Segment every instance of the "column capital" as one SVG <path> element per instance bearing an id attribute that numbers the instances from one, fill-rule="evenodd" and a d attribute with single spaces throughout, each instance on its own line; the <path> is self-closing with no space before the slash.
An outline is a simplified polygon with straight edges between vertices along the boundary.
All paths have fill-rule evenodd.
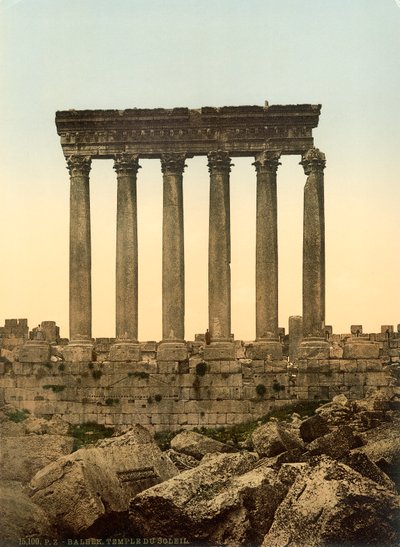
<path id="1" fill-rule="evenodd" d="M 125 153 L 116 154 L 114 157 L 114 165 L 113 167 L 118 175 L 129 175 L 131 174 L 136 175 L 138 171 L 141 167 L 138 162 L 139 158 L 138 154 L 131 154 L 124 152 Z"/>
<path id="2" fill-rule="evenodd" d="M 91 156 L 69 155 L 71 156 L 66 157 L 67 167 L 69 171 L 70 176 L 77 176 L 81 175 L 88 176 L 91 168 Z"/>
<path id="3" fill-rule="evenodd" d="M 325 154 L 318 149 L 314 147 L 305 152 L 302 157 L 302 161 L 300 163 L 303 167 L 305 174 L 308 175 L 313 172 L 317 172 L 322 173 L 325 167 L 326 163 L 326 159 Z"/>
<path id="4" fill-rule="evenodd" d="M 281 155 L 280 152 L 264 150 L 255 155 L 255 162 L 251 165 L 254 165 L 257 173 L 264 172 L 276 173 L 279 165 L 282 165 L 279 161 Z"/>
<path id="5" fill-rule="evenodd" d="M 207 156 L 208 160 L 208 167 L 210 173 L 229 173 L 232 165 L 228 152 L 220 150 L 210 151 Z"/>
<path id="6" fill-rule="evenodd" d="M 161 168 L 163 174 L 182 174 L 186 166 L 185 164 L 186 154 L 170 153 L 166 153 L 161 155 Z"/>

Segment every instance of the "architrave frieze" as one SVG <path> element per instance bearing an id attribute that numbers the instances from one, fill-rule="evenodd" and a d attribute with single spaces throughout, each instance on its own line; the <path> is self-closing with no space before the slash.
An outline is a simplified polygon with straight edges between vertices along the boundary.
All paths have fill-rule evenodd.
<path id="1" fill-rule="evenodd" d="M 93 158 L 111 158 L 120 153 L 136 154 L 143 158 L 158 158 L 163 154 L 173 153 L 184 154 L 189 158 L 200 155 L 207 155 L 210 150 L 220 150 L 228 152 L 232 156 L 253 156 L 258 152 L 265 149 L 278 151 L 282 154 L 303 154 L 313 146 L 312 129 L 318 126 L 321 105 L 273 105 L 269 106 L 247 106 L 212 108 L 206 106 L 198 110 L 192 110 L 185 108 L 163 109 L 91 110 L 76 110 L 60 111 L 56 113 L 56 125 L 65 157 L 73 154 L 89 156 Z"/>

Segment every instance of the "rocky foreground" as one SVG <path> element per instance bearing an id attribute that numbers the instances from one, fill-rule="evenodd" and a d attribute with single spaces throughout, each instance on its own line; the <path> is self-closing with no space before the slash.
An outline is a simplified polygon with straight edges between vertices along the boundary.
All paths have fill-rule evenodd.
<path id="1" fill-rule="evenodd" d="M 90 538 L 108 539 L 133 538 L 155 543 L 157 538 L 180 538 L 191 544 L 240 546 L 247 545 L 267 547 L 361 545 L 397 546 L 400 542 L 400 498 L 398 494 L 400 462 L 400 413 L 397 399 L 391 394 L 380 391 L 366 399 L 351 402 L 342 394 L 316 410 L 315 414 L 304 419 L 294 413 L 288 421 L 271 420 L 257 426 L 239 446 L 232 446 L 192 431 L 179 432 L 172 440 L 170 448 L 163 452 L 146 429 L 140 426 L 117 432 L 111 437 L 74 451 L 74 440 L 69 434 L 70 428 L 59 416 L 46 420 L 21 415 L 15 409 L 3 408 L 0 414 L 0 424 L 2 441 L 0 467 L 0 545 L 17 545 L 21 538 L 41 544 L 57 541 Z"/>

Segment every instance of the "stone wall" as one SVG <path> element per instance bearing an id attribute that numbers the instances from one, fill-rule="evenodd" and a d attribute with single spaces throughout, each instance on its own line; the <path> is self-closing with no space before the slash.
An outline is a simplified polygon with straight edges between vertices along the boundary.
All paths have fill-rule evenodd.
<path id="1" fill-rule="evenodd" d="M 256 358 L 253 344 L 236 341 L 236 359 L 205 362 L 202 357 L 204 344 L 201 340 L 188 343 L 189 359 L 182 361 L 157 361 L 157 342 L 141 343 L 141 362 L 111 362 L 107 360 L 112 339 L 98 339 L 95 344 L 94 361 L 71 363 L 63 359 L 63 345 L 48 345 L 49 357 L 46 362 L 11 362 L 3 356 L 0 365 L 0 397 L 4 403 L 28 410 L 39 417 L 60 414 L 71 423 L 95 422 L 108 425 L 128 425 L 136 423 L 152 427 L 155 431 L 208 426 L 212 427 L 244 422 L 261 417 L 274 407 L 299 401 L 331 399 L 335 395 L 343 393 L 351 399 L 361 398 L 372 388 L 384 388 L 396 383 L 391 371 L 399 365 L 400 333 L 385 333 L 368 335 L 368 340 L 379 352 L 378 358 L 342 358 L 347 345 L 354 340 L 350 335 L 332 336 L 330 359 L 303 359 L 292 363 L 287 359 L 270 361 Z"/>
<path id="2" fill-rule="evenodd" d="M 6 319 L 3 327 L 0 327 L 0 348 L 13 349 L 16 345 L 21 345 L 29 338 L 29 332 L 28 321 L 25 317 L 24 319 Z"/>

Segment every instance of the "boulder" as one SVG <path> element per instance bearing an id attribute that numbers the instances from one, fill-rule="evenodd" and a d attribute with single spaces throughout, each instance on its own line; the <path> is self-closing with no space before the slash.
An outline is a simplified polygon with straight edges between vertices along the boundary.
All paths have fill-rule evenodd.
<path id="1" fill-rule="evenodd" d="M 273 523 L 262 544 L 263 547 L 283 547 L 288 545 L 314 547 L 337 545 L 365 545 L 396 546 L 400 539 L 397 527 L 400 514 L 400 498 L 369 479 L 364 477 L 344 464 L 336 462 L 325 456 L 314 460 L 298 475 L 284 500 L 276 511 Z"/>
<path id="2" fill-rule="evenodd" d="M 191 469 L 199 465 L 199 461 L 195 458 L 191 456 L 176 451 L 171 449 L 165 451 L 165 453 L 171 460 L 180 472 L 181 471 Z"/>
<path id="3" fill-rule="evenodd" d="M 317 414 L 304 420 L 301 424 L 299 429 L 301 438 L 306 442 L 311 442 L 317 438 L 329 433 L 329 428 L 328 423 L 326 418 L 319 414 Z"/>
<path id="4" fill-rule="evenodd" d="M 32 500 L 46 510 L 51 522 L 59 531 L 72 537 L 105 533 L 105 527 L 122 526 L 126 519 L 130 499 L 143 490 L 174 476 L 178 471 L 168 457 L 162 453 L 147 430 L 138 425 L 122 434 L 99 442 L 93 447 L 81 449 L 52 463 L 37 473 L 31 482 Z"/>
<path id="5" fill-rule="evenodd" d="M 196 459 L 201 460 L 205 454 L 214 453 L 225 453 L 236 452 L 235 448 L 206 436 L 192 431 L 184 431 L 175 436 L 171 441 L 171 448 L 177 452 L 183 453 Z"/>
<path id="6" fill-rule="evenodd" d="M 73 438 L 61 435 L 51 435 L 45 434 L 41 435 L 33 434 L 28 435 L 8 436 L 3 438 L 0 446 L 0 476 L 5 480 L 19 481 L 23 483 L 28 483 L 37 472 L 49 464 L 72 452 L 74 442 Z"/>
<path id="7" fill-rule="evenodd" d="M 319 437 L 307 445 L 307 448 L 309 455 L 313 456 L 325 454 L 334 459 L 340 459 L 347 455 L 351 449 L 362 446 L 362 442 L 359 436 L 355 436 L 351 427 L 347 426 L 341 426 L 321 437 Z"/>
<path id="8" fill-rule="evenodd" d="M 353 418 L 354 414 L 354 406 L 343 393 L 334 397 L 331 402 L 327 403 L 316 409 L 315 413 L 325 419 L 329 426 L 347 425 Z"/>
<path id="9" fill-rule="evenodd" d="M 38 418 L 33 416 L 29 416 L 24 422 L 25 429 L 27 433 L 43 434 L 58 435 L 67 435 L 69 430 L 69 423 L 64 420 L 60 415 L 53 415 L 50 419 Z"/>
<path id="10" fill-rule="evenodd" d="M 2 480 L 0 483 L 0 545 L 4 546 L 21 545 L 21 538 L 27 541 L 32 538 L 32 544 L 35 544 L 39 537 L 43 542 L 47 539 L 51 545 L 50 539 L 54 539 L 54 533 L 44 510 L 36 505 L 29 497 L 20 483 L 16 482 Z"/>
<path id="11" fill-rule="evenodd" d="M 343 458 L 341 462 L 347 465 L 365 477 L 370 479 L 384 487 L 389 491 L 395 494 L 397 494 L 396 486 L 394 482 L 364 453 L 357 449 L 352 451 Z"/>
<path id="12" fill-rule="evenodd" d="M 303 449 L 304 445 L 298 434 L 296 429 L 285 427 L 280 423 L 274 421 L 270 421 L 262 425 L 255 429 L 251 436 L 251 440 L 255 451 L 262 457 L 272 457 L 289 450 L 298 449 Z"/>
<path id="13" fill-rule="evenodd" d="M 394 481 L 398 489 L 400 489 L 400 438 L 399 434 L 400 428 L 400 420 L 398 416 L 391 422 L 385 423 L 373 429 L 368 430 L 361 435 L 365 445 L 359 449 L 364 453 Z"/>
<path id="14" fill-rule="evenodd" d="M 213 545 L 259 545 L 271 524 L 276 508 L 284 497 L 288 488 L 277 480 L 277 472 L 264 464 L 254 468 L 258 456 L 247 452 L 234 454 L 214 454 L 205 456 L 202 461 L 196 468 L 186 471 L 163 483 L 146 490 L 132 499 L 130 506 L 130 520 L 141 537 L 184 537 L 190 542 L 196 543 L 204 541 Z"/>

